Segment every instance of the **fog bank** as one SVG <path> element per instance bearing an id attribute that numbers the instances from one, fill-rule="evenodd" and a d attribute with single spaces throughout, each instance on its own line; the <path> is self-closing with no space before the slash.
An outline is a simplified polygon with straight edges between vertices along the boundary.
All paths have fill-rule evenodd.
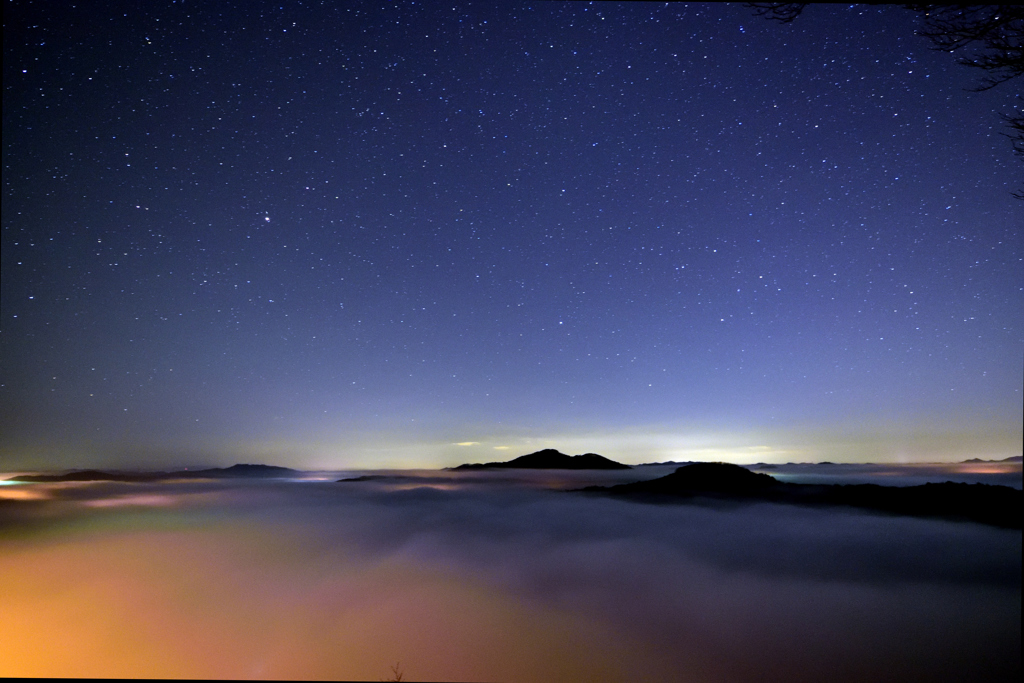
<path id="1" fill-rule="evenodd" d="M 972 524 L 766 504 L 715 508 L 689 505 L 652 505 L 572 494 L 494 478 L 465 485 L 460 478 L 434 472 L 431 476 L 349 482 L 183 482 L 175 484 L 36 485 L 37 498 L 7 502 L 0 511 L 0 579 L 6 590 L 0 609 L 0 675 L 381 679 L 400 661 L 407 680 L 610 681 L 1014 680 L 1020 669 L 1021 533 Z"/>

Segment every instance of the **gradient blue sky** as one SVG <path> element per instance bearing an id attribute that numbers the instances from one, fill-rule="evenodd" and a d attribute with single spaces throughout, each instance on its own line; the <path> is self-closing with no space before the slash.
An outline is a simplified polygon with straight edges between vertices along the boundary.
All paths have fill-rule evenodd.
<path id="1" fill-rule="evenodd" d="M 1021 455 L 1024 365 L 1021 232 L 1024 203 L 1011 197 L 1023 176 L 998 114 L 1013 111 L 1015 82 L 984 93 L 969 92 L 980 76 L 916 36 L 917 15 L 897 7 L 813 6 L 789 26 L 768 21 L 737 5 L 535 3 L 90 3 L 77 7 L 5 2 L 4 55 L 0 455 L 9 467 L 135 466 L 262 461 L 301 467 L 431 467 L 510 457 L 542 447 L 598 452 L 620 460 L 944 460 Z"/>

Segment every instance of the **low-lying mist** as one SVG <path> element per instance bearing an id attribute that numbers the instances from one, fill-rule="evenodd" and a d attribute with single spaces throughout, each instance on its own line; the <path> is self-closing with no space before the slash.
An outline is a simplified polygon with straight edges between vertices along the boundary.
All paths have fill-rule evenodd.
<path id="1" fill-rule="evenodd" d="M 0 507 L 0 675 L 341 679 L 381 680 L 399 662 L 407 680 L 538 681 L 571 680 L 785 681 L 1016 680 L 1021 670 L 1021 532 L 973 524 L 784 505 L 652 505 L 551 489 L 594 483 L 591 475 L 459 475 L 434 472 L 352 482 L 323 481 L 36 484 Z"/>

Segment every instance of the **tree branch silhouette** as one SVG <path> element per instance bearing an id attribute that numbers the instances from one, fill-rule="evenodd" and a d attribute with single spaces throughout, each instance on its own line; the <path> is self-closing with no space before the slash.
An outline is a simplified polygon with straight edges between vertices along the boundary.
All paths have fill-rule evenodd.
<path id="1" fill-rule="evenodd" d="M 904 8 L 922 16 L 923 26 L 915 32 L 930 41 L 933 49 L 951 53 L 969 49 L 974 51 L 957 59 L 961 65 L 984 71 L 982 82 L 972 90 L 976 92 L 986 91 L 1024 74 L 1024 5 L 972 5 L 904 4 Z M 756 15 L 783 23 L 792 23 L 810 3 L 747 3 Z M 1017 107 L 1014 114 L 1001 116 L 1012 132 L 1004 134 L 1011 139 L 1015 154 L 1024 161 L 1024 107 Z M 1024 199 L 1024 189 L 1013 193 L 1014 198 Z"/>

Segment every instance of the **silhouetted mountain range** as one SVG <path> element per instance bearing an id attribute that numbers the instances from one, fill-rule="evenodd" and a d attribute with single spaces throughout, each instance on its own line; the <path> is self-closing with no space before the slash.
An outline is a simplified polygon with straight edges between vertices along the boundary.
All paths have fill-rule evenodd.
<path id="1" fill-rule="evenodd" d="M 506 462 L 498 462 L 465 464 L 449 469 L 460 470 L 471 470 L 504 468 L 527 469 L 615 470 L 620 469 L 632 469 L 629 465 L 619 463 L 597 454 L 589 453 L 573 456 L 566 455 L 554 449 L 545 449 L 533 453 L 521 456 Z"/>
<path id="2" fill-rule="evenodd" d="M 946 482 L 902 487 L 871 484 L 843 485 L 827 485 L 784 483 L 766 474 L 752 472 L 737 465 L 721 463 L 697 463 L 678 468 L 671 474 L 657 479 L 608 487 L 592 486 L 579 491 L 658 502 L 703 499 L 742 502 L 770 502 L 822 506 L 846 506 L 904 515 L 967 520 L 1000 527 L 1022 529 L 1022 491 L 1006 486 Z"/>
<path id="3" fill-rule="evenodd" d="M 7 480 L 33 483 L 103 481 L 134 482 L 145 482 L 172 479 L 241 478 L 270 478 L 291 476 L 299 471 L 284 467 L 256 464 L 238 464 L 225 468 L 213 468 L 201 470 L 189 470 L 166 472 L 127 473 L 92 470 L 81 470 L 59 475 L 20 475 Z"/>
<path id="4" fill-rule="evenodd" d="M 988 460 L 977 458 L 968 459 L 961 462 L 965 463 L 1012 463 L 1014 462 L 1019 463 L 1024 461 L 1024 457 L 1020 456 L 1013 456 L 998 460 Z"/>

